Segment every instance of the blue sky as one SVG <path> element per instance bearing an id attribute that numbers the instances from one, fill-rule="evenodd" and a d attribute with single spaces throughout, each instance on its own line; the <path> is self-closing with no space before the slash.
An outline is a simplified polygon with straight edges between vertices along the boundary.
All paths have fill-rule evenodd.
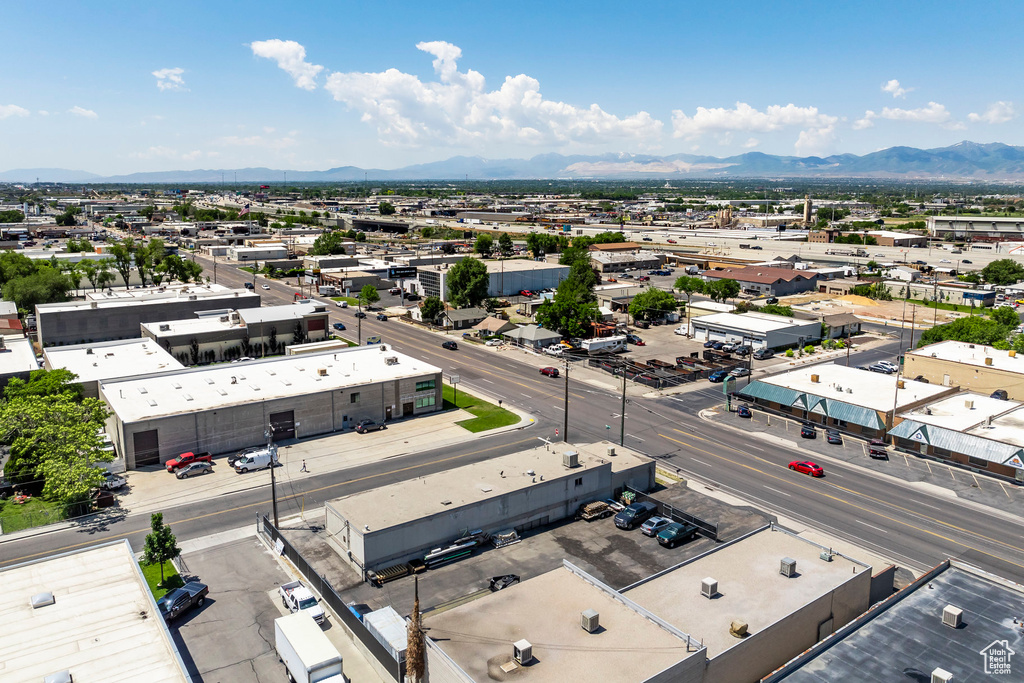
<path id="1" fill-rule="evenodd" d="M 440 2 L 172 3 L 11 3 L 5 8 L 0 85 L 0 169 L 58 167 L 108 174 L 152 170 L 260 166 L 313 170 L 347 165 L 389 169 L 461 155 L 523 158 L 549 152 L 731 155 L 753 150 L 776 154 L 864 153 L 895 145 L 937 147 L 963 140 L 1024 144 L 1024 97 L 1017 94 L 1022 58 L 1012 44 L 1023 24 L 1019 3 L 885 2 L 698 3 L 677 1 L 664 3 Z"/>

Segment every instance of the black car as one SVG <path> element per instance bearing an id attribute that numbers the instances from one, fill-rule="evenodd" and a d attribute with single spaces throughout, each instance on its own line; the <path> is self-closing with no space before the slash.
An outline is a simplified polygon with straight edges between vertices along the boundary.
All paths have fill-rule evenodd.
<path id="1" fill-rule="evenodd" d="M 367 316 L 365 312 L 361 311 L 356 311 L 353 315 L 357 318 L 366 318 Z"/>
<path id="2" fill-rule="evenodd" d="M 367 433 L 372 431 L 383 430 L 387 428 L 385 424 L 376 422 L 376 421 L 369 419 L 363 419 L 358 422 L 355 427 L 355 432 L 362 434 Z"/>
<path id="3" fill-rule="evenodd" d="M 828 429 L 825 434 L 827 443 L 835 445 L 842 445 L 843 441 L 841 436 L 839 432 L 832 429 Z"/>
<path id="4" fill-rule="evenodd" d="M 868 450 L 869 457 L 876 459 L 888 459 L 888 449 L 887 451 L 888 444 L 883 440 L 877 439 L 873 439 L 869 443 Z"/>
<path id="5" fill-rule="evenodd" d="M 489 587 L 492 592 L 496 592 L 503 589 L 519 583 L 521 579 L 519 575 L 511 574 L 507 574 L 507 575 L 492 577 L 489 583 Z"/>
<path id="6" fill-rule="evenodd" d="M 815 428 L 811 425 L 801 425 L 800 437 L 804 438 L 812 439 L 816 438 L 817 433 Z"/>
<path id="7" fill-rule="evenodd" d="M 447 341 L 442 344 L 442 348 L 453 351 L 458 350 L 458 346 L 456 342 L 452 341 Z"/>
<path id="8" fill-rule="evenodd" d="M 746 405 L 742 405 L 737 408 L 737 416 L 743 418 L 752 418 L 752 413 L 749 407 L 745 406 Z"/>
<path id="9" fill-rule="evenodd" d="M 961 262 L 963 264 L 972 264 L 972 261 L 967 259 L 962 259 Z"/>
<path id="10" fill-rule="evenodd" d="M 705 341 L 703 345 L 704 348 L 711 348 L 715 346 L 716 342 L 712 341 Z"/>
<path id="11" fill-rule="evenodd" d="M 640 525 L 656 514 L 658 509 L 654 503 L 648 502 L 639 502 L 631 504 L 625 508 L 614 517 L 614 522 L 616 527 L 629 530 L 634 528 Z"/>
<path id="12" fill-rule="evenodd" d="M 346 330 L 346 326 L 342 323 L 341 322 L 337 322 L 332 325 L 333 329 L 338 331 L 342 331 Z"/>
<path id="13" fill-rule="evenodd" d="M 748 345 L 739 345 L 734 348 L 733 352 L 737 355 L 742 356 L 746 356 L 752 354 L 752 348 Z"/>
<path id="14" fill-rule="evenodd" d="M 184 586 L 172 590 L 165 594 L 157 603 L 159 610 L 167 622 L 193 607 L 202 607 L 209 591 L 208 586 L 199 582 L 188 582 Z"/>
<path id="15" fill-rule="evenodd" d="M 387 321 L 388 319 L 387 315 L 383 314 L 385 313 L 381 313 L 376 316 L 377 321 Z"/>
<path id="16" fill-rule="evenodd" d="M 725 347 L 725 342 L 715 342 L 712 347 L 715 350 L 721 350 Z"/>
<path id="17" fill-rule="evenodd" d="M 1008 392 L 1003 389 L 998 389 L 992 393 L 990 397 L 996 399 L 1005 401 L 1008 400 Z"/>
<path id="18" fill-rule="evenodd" d="M 771 305 L 778 304 L 779 300 L 777 297 L 773 296 L 766 299 L 764 303 L 767 305 Z"/>

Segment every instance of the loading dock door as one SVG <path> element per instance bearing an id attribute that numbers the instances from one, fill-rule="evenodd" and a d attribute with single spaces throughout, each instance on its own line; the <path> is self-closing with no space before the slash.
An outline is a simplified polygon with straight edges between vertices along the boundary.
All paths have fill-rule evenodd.
<path id="1" fill-rule="evenodd" d="M 269 415 L 269 420 L 273 430 L 273 441 L 275 442 L 295 438 L 294 411 L 285 411 Z"/>
<path id="2" fill-rule="evenodd" d="M 156 429 L 143 432 L 138 432 L 133 434 L 133 440 L 135 459 L 135 467 L 158 464 L 160 463 L 159 450 L 158 433 Z"/>

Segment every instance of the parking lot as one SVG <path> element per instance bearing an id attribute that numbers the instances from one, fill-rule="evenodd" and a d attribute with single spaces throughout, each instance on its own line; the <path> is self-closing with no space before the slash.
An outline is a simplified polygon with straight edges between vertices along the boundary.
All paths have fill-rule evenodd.
<path id="1" fill-rule="evenodd" d="M 487 594 L 490 577 L 516 573 L 524 580 L 560 567 L 564 558 L 617 590 L 715 547 L 715 541 L 701 536 L 672 548 L 666 548 L 637 529 L 629 531 L 618 529 L 609 517 L 589 522 L 568 520 L 524 532 L 521 542 L 498 549 L 487 546 L 467 559 L 422 573 L 419 577 L 421 609 L 427 611 L 445 609 Z M 375 609 L 391 604 L 400 614 L 409 614 L 413 604 L 413 578 L 409 576 L 376 587 L 362 581 L 358 571 L 341 558 L 328 544 L 320 519 L 307 516 L 306 523 L 285 525 L 284 534 L 319 572 L 327 577 L 349 604 L 364 603 Z M 750 510 L 735 508 L 689 490 L 684 484 L 674 484 L 653 496 L 662 495 L 675 506 L 719 526 L 719 542 L 726 541 L 763 526 L 769 518 Z"/>

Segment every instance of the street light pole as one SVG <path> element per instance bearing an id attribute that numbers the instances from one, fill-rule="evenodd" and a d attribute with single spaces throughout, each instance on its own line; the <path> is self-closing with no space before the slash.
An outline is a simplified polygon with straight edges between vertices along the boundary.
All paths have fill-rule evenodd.
<path id="1" fill-rule="evenodd" d="M 568 431 L 569 385 L 569 366 L 570 362 L 568 358 L 565 358 L 565 365 L 564 400 L 563 417 L 563 442 L 568 442 Z"/>
<path id="2" fill-rule="evenodd" d="M 279 528 L 278 508 L 276 494 L 275 459 L 276 461 L 276 448 L 274 447 L 272 438 L 273 434 L 273 424 L 268 422 L 266 434 L 267 438 L 267 446 L 270 458 L 271 481 L 272 501 L 272 509 L 275 528 Z"/>
<path id="3" fill-rule="evenodd" d="M 620 446 L 624 447 L 624 426 L 626 403 L 627 373 L 627 365 L 628 361 L 624 361 L 622 365 L 622 372 L 623 378 L 620 417 Z"/>

